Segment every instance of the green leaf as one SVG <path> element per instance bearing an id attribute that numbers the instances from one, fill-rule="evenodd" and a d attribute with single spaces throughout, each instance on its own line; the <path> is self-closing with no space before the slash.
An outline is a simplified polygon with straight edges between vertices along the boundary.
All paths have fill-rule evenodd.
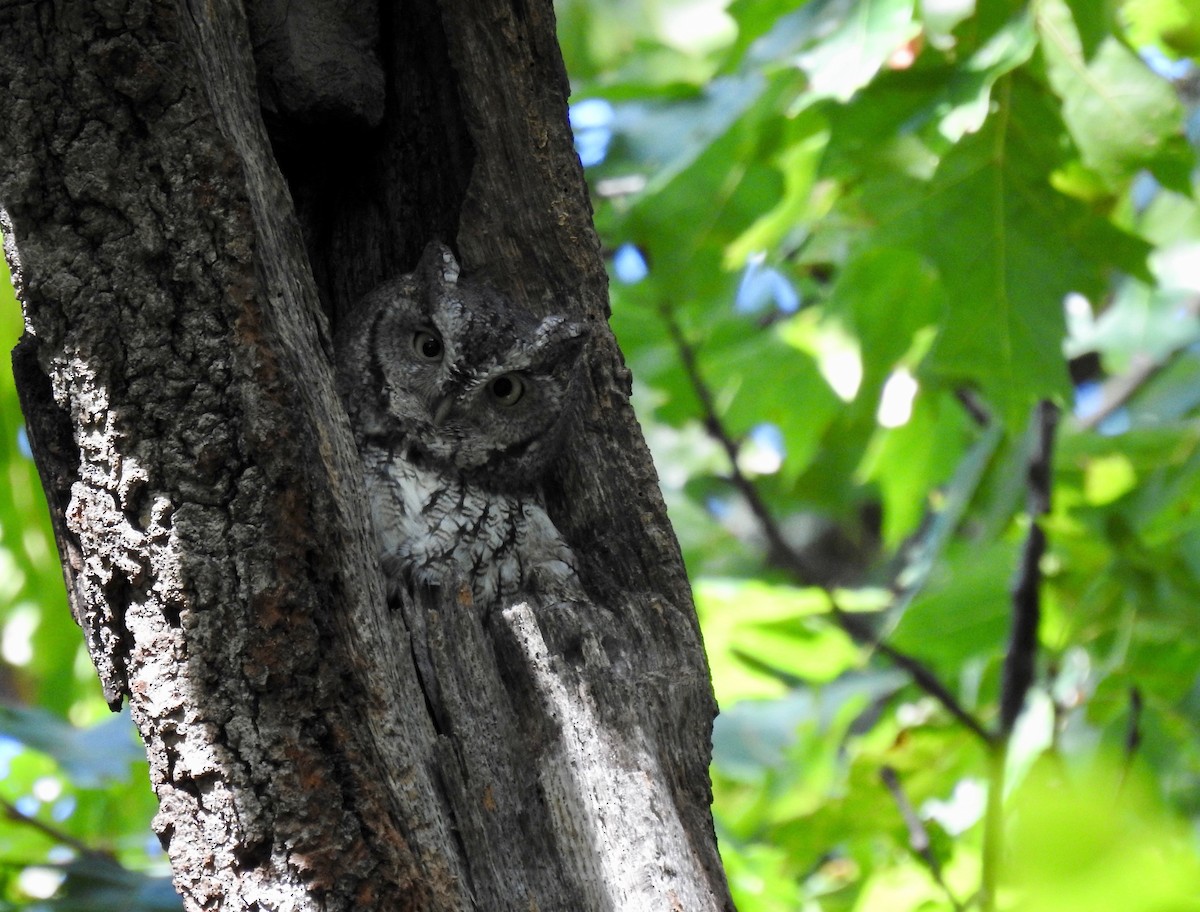
<path id="1" fill-rule="evenodd" d="M 1122 11 L 1129 24 L 1129 36 L 1132 43 L 1139 47 L 1151 44 L 1158 44 L 1181 56 L 1200 57 L 1200 10 L 1192 0 L 1126 0 L 1122 5 Z"/>
<path id="2" fill-rule="evenodd" d="M 814 37 L 819 36 L 821 40 L 799 55 L 798 64 L 810 77 L 808 96 L 812 99 L 830 97 L 845 101 L 870 82 L 895 52 L 918 34 L 921 27 L 913 20 L 913 0 L 862 0 L 849 4 L 836 0 L 815 0 L 803 10 L 813 14 L 807 25 Z"/>
<path id="3" fill-rule="evenodd" d="M 631 101 L 616 104 L 613 123 L 614 145 L 613 157 L 625 168 L 634 167 L 648 174 L 647 193 L 651 193 L 667 184 L 688 167 L 738 120 L 766 89 L 768 84 L 760 75 L 725 77 L 710 84 L 687 99 L 665 103 L 653 101 Z"/>
<path id="4" fill-rule="evenodd" d="M 97 787 L 116 781 L 129 781 L 131 764 L 144 761 L 144 755 L 134 739 L 128 715 L 121 715 L 86 729 L 76 728 L 53 714 L 40 709 L 0 706 L 0 732 L 54 758 L 65 773 L 81 786 Z"/>
<path id="5" fill-rule="evenodd" d="M 965 554 L 955 548 L 941 568 L 929 590 L 915 598 L 897 627 L 891 640 L 893 645 L 941 668 L 957 669 L 969 657 L 1001 654 L 1006 640 L 1010 610 L 1008 585 L 1017 564 L 1017 546 L 1009 543 L 999 543 L 985 548 L 965 546 Z"/>
<path id="6" fill-rule="evenodd" d="M 784 765 L 802 730 L 825 734 L 832 728 L 845 728 L 863 710 L 900 689 L 905 682 L 904 674 L 890 670 L 848 673 L 820 688 L 798 687 L 779 699 L 740 701 L 724 708 L 715 722 L 713 736 L 714 764 L 722 775 L 751 781 L 761 778 L 767 771 Z"/>
<path id="7" fill-rule="evenodd" d="M 712 346 L 706 349 L 706 364 L 710 365 L 709 375 L 729 430 L 739 438 L 760 422 L 770 422 L 781 430 L 786 450 L 784 470 L 786 477 L 794 478 L 806 468 L 817 455 L 823 436 L 844 406 L 821 373 L 818 365 L 808 352 L 780 344 L 780 336 L 793 342 L 802 334 L 803 314 L 781 328 L 781 334 L 761 333 L 737 345 L 720 348 Z M 804 402 L 803 410 L 795 407 Z"/>
<path id="8" fill-rule="evenodd" d="M 1105 37 L 1096 48 L 1086 51 L 1068 5 L 1062 0 L 1043 0 L 1035 5 L 1038 30 L 1051 84 L 1063 101 L 1063 117 L 1086 163 L 1113 185 L 1153 162 L 1167 142 L 1182 133 L 1182 110 L 1171 86 L 1161 77 L 1156 75 L 1124 44 L 1114 36 Z"/>
<path id="9" fill-rule="evenodd" d="M 1066 399 L 1070 389 L 1062 347 L 1065 333 L 1063 298 L 1070 291 L 1098 295 L 1113 265 L 1139 266 L 1144 258 L 1146 246 L 1119 231 L 1080 203 L 1052 190 L 1048 180 L 1057 162 L 1061 124 L 1044 98 L 1030 84 L 1006 77 L 999 110 L 977 134 L 967 137 L 946 155 L 926 188 L 911 185 L 885 198 L 887 183 L 876 184 L 870 201 L 884 221 L 883 234 L 890 244 L 917 237 L 925 255 L 938 266 L 949 306 L 926 370 L 950 383 L 978 384 L 1010 429 L 1022 428 L 1033 401 L 1042 398 Z"/>
<path id="10" fill-rule="evenodd" d="M 882 385 L 894 368 L 911 352 L 918 333 L 937 322 L 947 305 L 937 272 L 915 252 L 909 249 L 871 246 L 849 261 L 840 273 L 830 294 L 827 309 L 847 322 L 859 341 L 863 373 L 859 394 L 877 400 Z"/>
<path id="11" fill-rule="evenodd" d="M 614 324 L 644 394 L 637 403 L 696 586 L 715 689 L 727 711 L 715 728 L 714 812 L 739 909 L 952 909 L 954 905 L 912 854 L 904 824 L 878 770 L 893 767 L 922 817 L 963 794 L 949 826 L 941 873 L 961 906 L 979 902 L 980 829 L 969 797 L 987 783 L 986 748 L 910 685 L 895 699 L 834 701 L 831 691 L 846 680 L 894 671 L 836 631 L 821 591 L 780 586 L 757 522 L 728 484 L 726 455 L 704 434 L 696 399 L 658 314 L 668 307 L 695 346 L 722 420 L 735 438 L 767 419 L 784 429 L 788 462 L 753 479 L 783 533 L 858 589 L 889 593 L 889 644 L 922 660 L 985 724 L 994 712 L 1010 620 L 1010 587 L 1026 527 L 1027 409 L 1041 396 L 1070 400 L 1063 298 L 1077 292 L 1095 315 L 1089 332 L 1072 307 L 1071 368 L 1077 379 L 1122 371 L 1147 354 L 1160 369 L 1126 403 L 1132 429 L 1109 438 L 1060 422 L 1043 574 L 1038 693 L 1059 703 L 1062 791 L 1113 795 L 1077 772 L 1097 762 L 1097 738 L 1120 749 L 1134 718 L 1130 692 L 1143 695 L 1138 755 L 1175 811 L 1194 817 L 1199 807 L 1200 612 L 1200 373 L 1193 348 L 1200 212 L 1191 178 L 1193 160 L 1174 86 L 1145 69 L 1132 48 L 1179 48 L 1196 16 L 1181 0 L 996 0 L 956 3 L 736 0 L 727 8 L 740 26 L 721 71 L 763 83 L 722 113 L 713 95 L 648 77 L 683 72 L 644 36 L 590 77 L 606 98 L 643 105 L 645 118 L 595 170 L 597 220 L 608 250 L 633 241 L 646 253 L 651 275 L 634 286 L 613 283 Z M 1179 908 L 1187 876 L 1149 892 L 1157 907 L 1085 857 L 1063 857 L 1030 878 L 1007 881 L 997 904 L 1054 908 Z M 797 289 L 804 306 L 797 314 L 736 312 L 737 268 L 751 252 Z M 900 366 L 920 384 L 908 423 L 883 429 L 876 418 L 882 388 Z M 644 164 L 667 169 L 639 195 L 615 195 L 607 177 L 653 177 Z M 961 389 L 972 388 L 994 420 L 979 429 L 962 406 Z M 856 396 L 826 380 L 854 360 L 862 369 Z M 1195 846 L 1171 861 L 1173 874 L 1195 868 Z M 1027 856 L 1026 847 L 1005 839 L 1004 858 Z M 653 112 L 670 135 L 654 137 Z"/>
<path id="12" fill-rule="evenodd" d="M 718 696 L 721 702 L 781 694 L 785 689 L 781 684 L 782 672 L 799 679 L 823 681 L 832 680 L 860 662 L 860 651 L 831 619 L 829 596 L 821 590 L 769 584 L 753 580 L 703 579 L 696 582 L 695 595 L 702 626 L 710 642 L 722 644 L 720 649 L 711 649 L 709 658 L 722 685 Z M 739 659 L 739 654 L 754 655 L 757 661 L 748 665 Z"/>
<path id="13" fill-rule="evenodd" d="M 767 46 L 760 49 L 758 56 L 768 61 L 778 57 L 780 35 L 769 35 L 772 31 L 788 32 L 793 28 L 792 21 L 801 19 L 802 14 L 796 7 L 805 5 L 806 0 L 743 0 L 731 0 L 726 11 L 737 23 L 737 37 L 729 50 L 723 69 L 729 70 L 741 65 L 745 56 L 755 43 L 767 36 L 762 44 Z"/>
<path id="14" fill-rule="evenodd" d="M 1019 907 L 1030 912 L 1080 912 L 1103 909 L 1137 912 L 1195 912 L 1200 909 L 1200 863 L 1184 826 L 1159 807 L 1153 792 L 1138 781 L 1130 782 L 1116 769 L 1105 765 L 1071 788 L 1062 788 L 1059 764 L 1048 762 L 1020 793 L 1011 846 L 1011 886 L 1020 900 Z M 1097 801 L 1099 795 L 1111 796 L 1107 801 Z"/>
<path id="15" fill-rule="evenodd" d="M 725 251 L 725 265 L 740 268 L 753 253 L 774 248 L 784 240 L 805 231 L 808 223 L 814 215 L 810 198 L 820 162 L 829 138 L 829 131 L 825 118 L 815 111 L 806 111 L 792 122 L 789 131 L 792 135 L 790 142 L 776 157 L 776 164 L 783 176 L 784 191 L 777 205 L 763 215 Z"/>
<path id="16" fill-rule="evenodd" d="M 880 429 L 865 456 L 860 473 L 864 479 L 874 481 L 880 490 L 883 504 L 883 535 L 885 544 L 896 547 L 916 531 L 918 524 L 930 509 L 931 494 L 952 475 L 963 453 L 967 419 L 960 405 L 948 397 L 918 395 L 914 400 L 912 416 L 903 426 L 892 429 Z"/>
<path id="17" fill-rule="evenodd" d="M 946 138 L 956 142 L 964 136 L 979 129 L 987 117 L 991 103 L 991 92 L 996 81 L 1027 62 L 1036 47 L 1036 37 L 1031 17 L 1023 12 L 1011 20 L 970 56 L 964 66 L 954 69 L 942 98 L 937 103 L 940 133 Z"/>

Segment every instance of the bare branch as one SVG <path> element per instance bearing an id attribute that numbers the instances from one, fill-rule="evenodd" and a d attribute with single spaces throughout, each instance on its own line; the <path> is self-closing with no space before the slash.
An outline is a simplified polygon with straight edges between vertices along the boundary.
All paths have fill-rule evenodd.
<path id="1" fill-rule="evenodd" d="M 992 415 L 987 405 L 975 391 L 966 387 L 960 387 L 955 390 L 955 396 L 977 426 L 981 428 L 987 428 L 993 425 Z"/>
<path id="2" fill-rule="evenodd" d="M 0 797 L 0 811 L 10 820 L 21 825 L 34 829 L 61 845 L 67 846 L 83 856 L 102 858 L 109 861 L 115 861 L 115 857 L 108 852 L 91 847 L 67 833 L 23 812 L 6 799 Z"/>
<path id="3" fill-rule="evenodd" d="M 1127 759 L 1131 761 L 1134 755 L 1140 746 L 1142 739 L 1141 726 L 1141 717 L 1143 706 L 1143 699 L 1139 688 L 1135 686 L 1130 688 L 1130 710 L 1125 741 L 1125 752 Z"/>
<path id="4" fill-rule="evenodd" d="M 1181 353 L 1188 350 L 1194 339 L 1188 339 L 1178 347 L 1164 354 L 1156 355 L 1145 352 L 1135 352 L 1125 373 L 1111 377 L 1103 384 L 1100 393 L 1100 405 L 1095 411 L 1078 420 L 1079 429 L 1093 430 L 1124 405 Z M 1192 295 L 1180 308 L 1182 314 L 1193 319 L 1200 314 L 1200 295 Z"/>
<path id="5" fill-rule="evenodd" d="M 982 904 L 985 912 L 995 909 L 1003 836 L 1003 799 L 1010 736 L 1034 678 L 1040 618 L 1040 561 L 1045 549 L 1046 537 L 1040 521 L 1050 510 L 1053 441 L 1059 415 L 1058 407 L 1044 399 L 1035 407 L 1031 430 L 1032 444 L 1027 467 L 1027 507 L 1030 525 L 1012 592 L 1012 624 L 1002 674 L 999 722 L 989 760 L 990 765 L 987 807 L 985 812 L 982 875 Z"/>
<path id="6" fill-rule="evenodd" d="M 987 744 L 992 740 L 992 736 L 976 718 L 972 715 L 938 678 L 932 670 L 918 659 L 891 646 L 878 638 L 875 633 L 856 617 L 842 610 L 829 594 L 833 605 L 832 613 L 839 626 L 858 643 L 873 649 L 909 675 L 915 684 L 936 700 L 955 718 Z"/>
<path id="7" fill-rule="evenodd" d="M 1121 790 L 1128 777 L 1137 752 L 1140 747 L 1142 740 L 1141 720 L 1143 707 L 1143 699 L 1140 689 L 1136 686 L 1132 686 L 1129 691 L 1129 716 L 1127 722 L 1124 743 L 1124 754 L 1119 783 Z"/>
<path id="8" fill-rule="evenodd" d="M 768 542 L 771 559 L 786 569 L 802 583 L 811 584 L 820 578 L 820 572 L 809 559 L 789 544 L 754 483 L 742 472 L 738 464 L 740 446 L 727 431 L 718 415 L 712 393 L 699 371 L 695 349 L 684 335 L 671 309 L 662 304 L 660 312 L 679 353 L 681 362 L 702 410 L 704 427 L 708 433 L 725 451 L 731 466 L 729 480 L 746 501 Z"/>
<path id="9" fill-rule="evenodd" d="M 737 459 L 739 447 L 723 424 L 717 412 L 713 396 L 698 368 L 695 349 L 688 341 L 669 307 L 661 304 L 660 312 L 678 351 L 687 376 L 701 407 L 706 431 L 725 449 L 731 464 L 730 481 L 745 498 L 771 548 L 772 559 L 790 572 L 801 583 L 810 584 L 820 576 L 807 558 L 789 543 L 752 480 L 741 471 Z M 881 641 L 875 631 L 862 621 L 841 609 L 829 587 L 822 586 L 830 600 L 832 617 L 843 630 L 859 644 L 875 650 L 909 675 L 915 684 L 936 700 L 953 716 L 987 744 L 992 736 L 940 681 L 934 672 L 919 660 Z"/>
<path id="10" fill-rule="evenodd" d="M 1012 593 L 1012 622 L 1002 681 L 999 736 L 1007 739 L 1023 706 L 1034 675 L 1040 614 L 1040 561 L 1045 549 L 1045 534 L 1039 520 L 1050 511 L 1052 446 L 1059 413 L 1057 407 L 1044 399 L 1035 409 L 1033 429 L 1033 443 L 1027 470 L 1029 528 Z"/>
<path id="11" fill-rule="evenodd" d="M 963 906 L 951 891 L 943 878 L 941 865 L 933 849 L 928 830 L 905 793 L 894 768 L 886 765 L 880 770 L 880 778 L 895 802 L 907 829 L 910 849 L 925 862 L 934 880 L 942 890 L 955 910 L 961 910 Z"/>

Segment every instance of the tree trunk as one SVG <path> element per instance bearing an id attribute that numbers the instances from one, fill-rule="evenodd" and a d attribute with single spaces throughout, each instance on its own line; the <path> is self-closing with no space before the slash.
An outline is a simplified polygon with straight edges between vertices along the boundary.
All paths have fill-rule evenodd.
<path id="1" fill-rule="evenodd" d="M 155 821 L 188 909 L 667 910 L 731 909 L 713 837 L 707 769 L 713 702 L 688 585 L 628 397 L 628 376 L 607 326 L 606 278 L 566 120 L 566 87 L 549 0 L 409 0 L 380 8 L 322 0 L 260 0 L 246 13 L 235 0 L 7 3 L 0 12 L 0 66 L 9 92 L 0 99 L 0 197 L 8 252 L 28 330 L 13 359 L 32 444 L 51 506 L 73 608 L 112 706 L 127 698 L 146 744 L 160 809 Z M 489 624 L 450 605 L 431 605 L 413 630 L 386 608 L 356 453 L 332 381 L 329 324 L 378 281 L 409 269 L 431 238 L 454 243 L 462 261 L 525 306 L 594 323 L 584 400 L 567 452 L 546 486 L 547 510 L 578 556 L 590 605 L 569 609 L 513 604 Z"/>

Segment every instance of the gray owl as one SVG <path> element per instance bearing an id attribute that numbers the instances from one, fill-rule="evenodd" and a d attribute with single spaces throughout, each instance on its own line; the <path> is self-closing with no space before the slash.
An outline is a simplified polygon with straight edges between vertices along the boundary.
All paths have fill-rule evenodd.
<path id="1" fill-rule="evenodd" d="M 389 595 L 402 598 L 416 585 L 441 587 L 485 607 L 518 594 L 562 600 L 579 594 L 573 555 L 540 503 L 540 481 L 560 448 L 572 407 L 587 327 L 558 315 L 537 319 L 486 286 L 463 277 L 449 248 L 434 242 L 427 247 L 415 271 L 380 285 L 361 299 L 346 316 L 336 337 L 337 383 L 361 453 Z"/>

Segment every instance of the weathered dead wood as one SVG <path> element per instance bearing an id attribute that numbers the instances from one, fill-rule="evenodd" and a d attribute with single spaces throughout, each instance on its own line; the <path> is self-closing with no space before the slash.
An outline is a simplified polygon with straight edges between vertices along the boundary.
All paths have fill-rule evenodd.
<path id="1" fill-rule="evenodd" d="M 128 697 L 147 746 L 161 807 L 156 821 L 189 909 L 730 909 L 708 817 L 708 735 L 713 705 L 686 579 L 628 400 L 628 380 L 606 329 L 606 281 L 566 123 L 564 81 L 549 2 L 409 2 L 380 10 L 383 115 L 372 100 L 339 119 L 336 92 L 314 114 L 279 104 L 267 138 L 254 69 L 247 21 L 238 3 L 63 2 L 0 8 L 1 68 L 9 91 L 0 102 L 0 196 L 28 325 L 17 374 L 37 458 L 53 509 L 72 602 L 111 703 Z M 332 387 L 326 321 L 379 279 L 409 267 L 432 236 L 454 241 L 464 259 L 528 305 L 568 312 L 597 324 L 586 410 L 548 494 L 550 511 L 584 562 L 590 610 L 523 605 L 485 617 L 431 604 L 419 631 L 384 608 L 352 445 Z M 432 656 L 435 681 L 416 674 L 411 636 Z"/>

